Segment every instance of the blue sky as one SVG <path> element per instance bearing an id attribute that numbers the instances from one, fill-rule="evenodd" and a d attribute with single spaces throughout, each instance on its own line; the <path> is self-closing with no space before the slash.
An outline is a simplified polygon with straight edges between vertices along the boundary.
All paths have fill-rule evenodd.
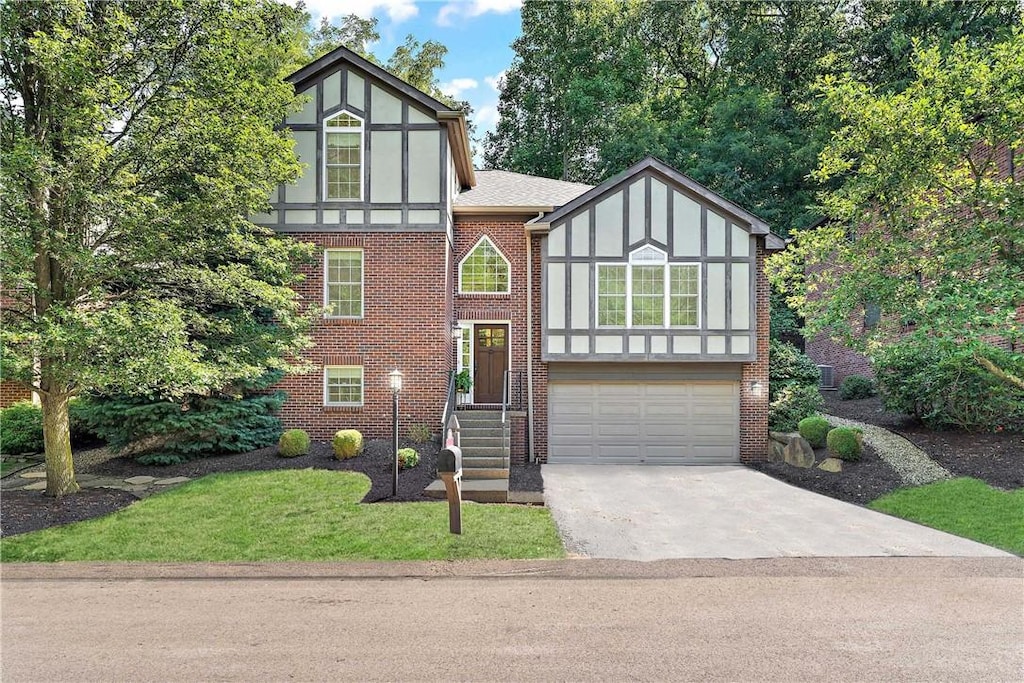
<path id="1" fill-rule="evenodd" d="M 498 80 L 511 62 L 513 54 L 510 44 L 520 33 L 520 0 L 305 0 L 307 8 L 315 17 L 324 16 L 333 18 L 350 14 L 377 17 L 381 42 L 371 47 L 371 52 L 385 60 L 409 33 L 420 41 L 437 40 L 449 48 L 445 67 L 439 74 L 442 90 L 456 98 L 468 100 L 474 108 L 473 119 L 477 126 L 477 135 L 482 139 L 484 131 L 492 130 L 497 120 Z"/>

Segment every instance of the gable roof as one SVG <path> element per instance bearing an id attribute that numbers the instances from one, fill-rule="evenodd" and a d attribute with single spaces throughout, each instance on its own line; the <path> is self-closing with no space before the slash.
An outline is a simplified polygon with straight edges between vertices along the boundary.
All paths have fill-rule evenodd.
<path id="1" fill-rule="evenodd" d="M 502 170 L 476 170 L 477 186 L 458 195 L 454 202 L 454 211 L 461 213 L 499 213 L 512 212 L 529 213 L 548 212 L 572 200 L 591 189 L 591 185 L 557 180 Z"/>
<path id="2" fill-rule="evenodd" d="M 751 234 L 770 235 L 777 239 L 765 240 L 774 244 L 780 239 L 771 232 L 767 223 L 760 218 L 655 158 L 649 156 L 621 173 L 607 180 L 545 216 L 529 221 L 528 226 L 543 228 L 566 217 L 581 207 L 597 199 L 608 191 L 645 172 L 651 170 L 702 199 L 711 205 L 749 224 Z"/>
<path id="3" fill-rule="evenodd" d="M 418 89 L 379 66 L 364 58 L 348 48 L 341 46 L 287 76 L 286 80 L 293 84 L 296 91 L 304 90 L 307 82 L 336 67 L 343 63 L 349 64 L 365 72 L 374 79 L 382 82 L 406 96 L 435 115 L 441 123 L 447 126 L 458 178 L 463 187 L 472 187 L 476 184 L 464 111 L 454 109 Z"/>

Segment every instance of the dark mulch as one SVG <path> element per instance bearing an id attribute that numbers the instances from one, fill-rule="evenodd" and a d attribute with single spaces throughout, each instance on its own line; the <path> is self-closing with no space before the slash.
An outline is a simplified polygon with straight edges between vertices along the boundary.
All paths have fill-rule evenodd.
<path id="1" fill-rule="evenodd" d="M 799 487 L 848 502 L 863 505 L 874 500 L 900 486 L 902 482 L 896 473 L 871 447 L 865 446 L 861 459 L 855 462 L 843 462 L 843 472 L 837 473 L 827 472 L 815 467 L 807 469 L 795 467 L 784 463 L 760 462 L 751 464 L 752 467 L 773 477 Z M 818 464 L 829 455 L 825 448 L 815 450 L 815 459 Z"/>
<path id="2" fill-rule="evenodd" d="M 389 502 L 430 500 L 422 492 L 436 477 L 437 442 L 414 443 L 406 440 L 400 441 L 400 447 L 413 447 L 419 452 L 421 459 L 417 467 L 400 471 L 398 495 L 392 498 L 393 474 L 393 452 L 390 440 L 365 441 L 363 452 L 357 457 L 342 461 L 335 459 L 329 444 L 320 442 L 311 443 L 310 453 L 294 458 L 280 458 L 276 446 L 241 454 L 208 457 L 177 465 L 164 466 L 142 465 L 131 458 L 121 457 L 79 467 L 78 472 L 121 478 L 144 475 L 166 478 L 180 476 L 197 478 L 210 473 L 311 468 L 362 472 L 371 479 L 371 489 L 362 502 Z M 0 535 L 6 536 L 106 515 L 135 502 L 138 498 L 129 492 L 106 489 L 87 489 L 56 500 L 36 491 L 5 491 L 0 499 Z"/>
<path id="3" fill-rule="evenodd" d="M 509 489 L 515 491 L 530 491 L 543 492 L 543 479 L 541 473 L 541 465 L 537 463 L 529 463 L 521 465 L 512 465 L 510 469 L 510 474 Z"/>
<path id="4" fill-rule="evenodd" d="M 826 392 L 826 411 L 834 415 L 881 426 L 902 435 L 955 475 L 976 478 L 1002 489 L 1024 488 L 1024 434 L 1007 432 L 993 433 L 954 431 L 937 431 L 929 429 L 911 417 L 885 411 L 879 397 L 846 401 L 839 399 L 836 392 Z"/>

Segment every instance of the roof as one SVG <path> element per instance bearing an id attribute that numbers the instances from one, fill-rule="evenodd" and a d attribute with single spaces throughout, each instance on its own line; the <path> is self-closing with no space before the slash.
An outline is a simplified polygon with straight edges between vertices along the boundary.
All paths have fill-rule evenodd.
<path id="1" fill-rule="evenodd" d="M 458 195 L 454 203 L 455 211 L 465 213 L 490 211 L 505 212 L 513 210 L 528 212 L 550 211 L 569 202 L 592 189 L 591 185 L 564 181 L 499 170 L 477 170 L 475 174 L 477 183 L 475 187 Z"/>
<path id="2" fill-rule="evenodd" d="M 471 156 L 465 114 L 432 97 L 342 45 L 289 75 L 286 80 L 292 83 L 297 92 L 303 90 L 307 83 L 342 62 L 351 64 L 413 100 L 428 110 L 433 112 L 440 122 L 449 128 L 456 168 L 460 183 L 466 188 L 475 185 L 474 170 L 471 163 Z"/>

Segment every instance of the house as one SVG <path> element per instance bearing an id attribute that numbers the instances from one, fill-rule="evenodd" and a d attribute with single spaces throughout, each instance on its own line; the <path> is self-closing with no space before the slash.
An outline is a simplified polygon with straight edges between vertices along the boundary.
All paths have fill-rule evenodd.
<path id="1" fill-rule="evenodd" d="M 466 424 L 506 416 L 505 450 L 514 462 L 682 464 L 750 461 L 765 458 L 767 431 L 768 286 L 762 269 L 765 253 L 784 246 L 762 220 L 651 157 L 596 187 L 506 172 L 473 170 L 464 116 L 342 47 L 289 77 L 308 103 L 287 120 L 306 171 L 295 184 L 280 187 L 272 198 L 272 211 L 252 220 L 316 245 L 319 255 L 298 291 L 306 302 L 323 308 L 313 329 L 312 374 L 289 376 L 279 386 L 290 394 L 281 414 L 284 422 L 323 440 L 341 428 L 357 428 L 369 437 L 385 437 L 391 430 L 389 371 L 402 370 L 401 423 L 438 426 L 453 407 L 452 373 L 468 369 L 474 382 L 458 413 Z"/>

